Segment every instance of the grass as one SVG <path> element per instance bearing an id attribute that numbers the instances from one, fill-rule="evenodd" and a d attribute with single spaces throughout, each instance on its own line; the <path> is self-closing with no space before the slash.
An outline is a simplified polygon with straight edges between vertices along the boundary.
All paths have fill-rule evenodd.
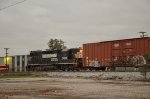
<path id="1" fill-rule="evenodd" d="M 45 77 L 49 76 L 45 73 L 41 72 L 42 73 L 38 72 L 32 72 L 34 73 L 29 73 L 19 74 L 15 73 L 17 74 L 0 74 L 0 79 L 5 78 L 27 78 L 40 77 Z"/>
<path id="2" fill-rule="evenodd" d="M 20 78 L 33 77 L 33 75 L 31 74 L 9 74 L 5 75 L 0 75 L 0 79 L 5 78 Z"/>

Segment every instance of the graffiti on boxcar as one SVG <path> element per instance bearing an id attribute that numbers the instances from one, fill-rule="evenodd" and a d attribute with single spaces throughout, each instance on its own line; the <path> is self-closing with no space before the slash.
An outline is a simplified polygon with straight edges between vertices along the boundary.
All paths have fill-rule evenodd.
<path id="1" fill-rule="evenodd" d="M 113 60 L 113 65 L 116 66 L 136 66 L 134 67 L 138 66 L 141 66 L 145 64 L 146 64 L 146 60 L 145 60 L 144 56 L 140 55 L 135 55 L 137 56 L 133 56 L 121 57 L 114 57 Z"/>
<path id="2" fill-rule="evenodd" d="M 145 60 L 144 56 L 140 55 L 135 55 L 137 56 L 128 56 L 122 57 L 120 56 L 112 57 L 112 61 L 109 59 L 103 59 L 100 61 L 96 60 L 98 59 L 92 60 L 88 60 L 87 58 L 86 65 L 86 66 L 95 67 L 107 66 L 105 67 L 110 66 L 132 66 L 136 67 L 141 66 L 145 64 L 146 64 L 146 60 Z"/>
<path id="3" fill-rule="evenodd" d="M 94 67 L 100 67 L 100 62 L 96 60 L 93 60 L 92 62 L 91 60 L 89 66 Z"/>

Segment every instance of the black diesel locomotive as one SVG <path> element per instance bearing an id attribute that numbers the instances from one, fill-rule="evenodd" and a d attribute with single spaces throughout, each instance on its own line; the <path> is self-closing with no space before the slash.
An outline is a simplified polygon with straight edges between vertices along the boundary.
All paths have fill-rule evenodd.
<path id="1" fill-rule="evenodd" d="M 80 48 L 71 48 L 73 49 L 62 50 L 58 50 L 50 51 L 52 50 L 40 51 L 42 50 L 35 51 L 31 51 L 30 54 L 30 64 L 28 64 L 27 69 L 27 71 L 41 71 L 58 70 L 68 71 L 73 70 L 79 70 L 80 67 L 81 69 L 83 65 L 82 58 L 82 49 Z"/>

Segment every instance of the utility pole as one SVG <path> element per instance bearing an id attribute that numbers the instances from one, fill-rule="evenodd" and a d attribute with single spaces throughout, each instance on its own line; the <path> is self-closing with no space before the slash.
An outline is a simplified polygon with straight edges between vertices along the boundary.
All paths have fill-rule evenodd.
<path id="1" fill-rule="evenodd" d="M 139 32 L 141 35 L 142 33 L 141 38 L 147 37 L 149 35 L 144 35 L 147 33 L 145 32 Z"/>
<path id="2" fill-rule="evenodd" d="M 4 48 L 6 51 L 5 55 L 6 53 L 6 64 L 4 65 L 8 66 L 7 61 L 8 52 L 7 52 L 9 48 Z"/>

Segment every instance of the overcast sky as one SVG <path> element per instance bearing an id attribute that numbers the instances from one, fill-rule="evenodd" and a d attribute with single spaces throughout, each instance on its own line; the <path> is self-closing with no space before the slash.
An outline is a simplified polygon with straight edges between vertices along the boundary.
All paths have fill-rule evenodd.
<path id="1" fill-rule="evenodd" d="M 4 56 L 5 54 L 4 48 L 6 47 L 10 48 L 9 51 L 9 55 L 19 55 L 28 54 L 32 50 L 44 50 L 48 48 L 47 43 L 50 38 L 56 38 L 64 40 L 66 42 L 65 45 L 69 48 L 82 46 L 83 43 L 96 42 L 112 40 L 128 38 L 140 37 L 139 36 L 138 32 L 143 31 L 150 33 L 150 0 L 27 0 L 24 2 L 19 4 L 0 11 L 0 56 Z M 16 3 L 23 0 L 0 0 L 0 9 Z"/>

